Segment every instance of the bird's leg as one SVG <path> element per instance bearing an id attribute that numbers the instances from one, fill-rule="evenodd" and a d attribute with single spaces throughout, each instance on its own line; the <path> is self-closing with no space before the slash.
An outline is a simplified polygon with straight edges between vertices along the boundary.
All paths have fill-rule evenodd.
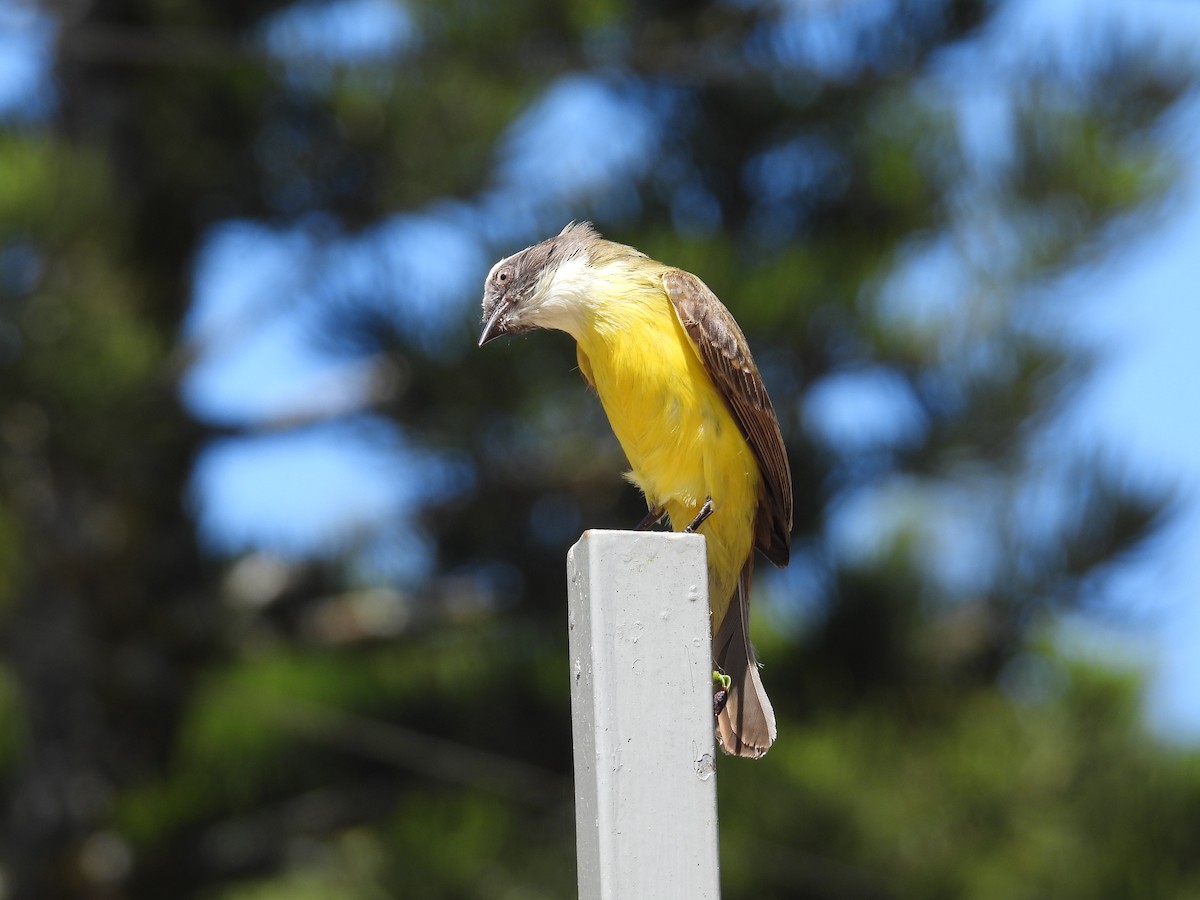
<path id="1" fill-rule="evenodd" d="M 646 515 L 634 528 L 635 531 L 641 531 L 646 530 L 657 524 L 663 519 L 666 514 L 665 507 L 657 506 L 650 509 Z"/>
<path id="2" fill-rule="evenodd" d="M 704 504 L 696 516 L 688 527 L 684 529 L 684 533 L 695 533 L 703 523 L 714 511 L 713 505 L 711 497 L 708 497 Z"/>
<path id="3" fill-rule="evenodd" d="M 713 708 L 714 716 L 719 716 L 728 701 L 729 692 L 732 682 L 731 677 L 717 670 L 713 670 L 713 684 L 714 688 L 713 699 Z"/>

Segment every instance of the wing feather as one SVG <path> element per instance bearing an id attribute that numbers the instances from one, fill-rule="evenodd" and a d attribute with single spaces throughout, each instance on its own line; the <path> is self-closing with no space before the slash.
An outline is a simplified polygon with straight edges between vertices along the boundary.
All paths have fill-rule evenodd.
<path id="1" fill-rule="evenodd" d="M 739 426 L 758 462 L 764 483 L 764 495 L 760 502 L 755 531 L 755 545 L 776 565 L 785 566 L 789 560 L 793 504 L 792 483 L 786 450 L 774 410 L 745 338 L 731 313 L 699 278 L 682 270 L 672 269 L 663 275 L 664 287 L 706 370 Z"/>

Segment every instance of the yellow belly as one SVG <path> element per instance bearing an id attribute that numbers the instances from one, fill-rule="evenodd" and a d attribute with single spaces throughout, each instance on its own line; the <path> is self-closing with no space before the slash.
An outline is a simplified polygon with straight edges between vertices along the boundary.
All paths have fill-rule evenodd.
<path id="1" fill-rule="evenodd" d="M 635 295 L 624 296 L 612 306 L 616 311 L 579 340 L 580 364 L 594 386 L 632 469 L 627 477 L 643 491 L 650 507 L 665 507 L 675 531 L 688 527 L 708 497 L 715 509 L 700 530 L 706 537 L 709 566 L 709 587 L 714 626 L 722 621 L 742 567 L 752 551 L 754 522 L 761 478 L 754 455 L 704 367 L 664 291 L 648 288 Z"/>

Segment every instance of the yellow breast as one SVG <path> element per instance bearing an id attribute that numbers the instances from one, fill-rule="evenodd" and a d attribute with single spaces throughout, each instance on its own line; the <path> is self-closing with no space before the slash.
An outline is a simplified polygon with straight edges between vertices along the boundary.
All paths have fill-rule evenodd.
<path id="1" fill-rule="evenodd" d="M 665 506 L 675 531 L 688 526 L 707 498 L 712 499 L 714 512 L 700 530 L 706 536 L 709 561 L 710 598 L 715 622 L 721 621 L 739 573 L 752 550 L 754 521 L 761 479 L 756 459 L 711 379 L 657 276 L 643 279 L 615 278 L 599 304 L 593 295 L 594 315 L 578 337 L 581 367 L 593 382 L 614 432 L 630 463 L 629 479 L 641 489 L 652 507 Z"/>

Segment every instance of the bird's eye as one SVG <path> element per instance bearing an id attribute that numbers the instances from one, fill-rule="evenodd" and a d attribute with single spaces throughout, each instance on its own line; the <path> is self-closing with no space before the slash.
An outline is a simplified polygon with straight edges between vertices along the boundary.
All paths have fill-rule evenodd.
<path id="1" fill-rule="evenodd" d="M 511 276 L 510 272 L 505 269 L 498 271 L 496 277 L 497 281 L 501 283 L 505 283 L 510 280 Z"/>

